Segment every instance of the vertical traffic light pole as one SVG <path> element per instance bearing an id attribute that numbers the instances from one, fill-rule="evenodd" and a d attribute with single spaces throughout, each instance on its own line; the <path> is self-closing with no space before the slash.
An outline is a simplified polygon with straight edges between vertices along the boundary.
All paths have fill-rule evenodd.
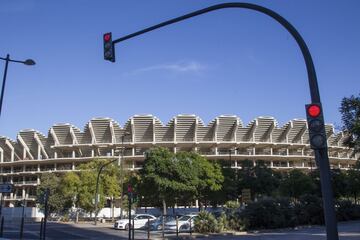
<path id="1" fill-rule="evenodd" d="M 283 17 L 270 9 L 258 5 L 247 3 L 223 3 L 199 10 L 161 23 L 130 34 L 112 41 L 112 45 L 107 45 L 114 47 L 115 44 L 135 37 L 154 30 L 200 15 L 220 9 L 231 8 L 241 8 L 253 10 L 267 15 L 271 17 L 283 26 L 295 39 L 302 52 L 306 66 L 310 91 L 311 101 L 313 103 L 321 105 L 320 97 L 317 79 L 315 70 L 311 55 L 305 42 L 296 29 Z M 323 199 L 327 238 L 329 240 L 338 240 L 337 222 L 336 220 L 332 189 L 331 184 L 329 159 L 327 152 L 326 141 L 324 148 L 317 148 L 311 147 L 314 149 L 316 162 L 319 164 L 321 181 L 321 186 Z M 115 62 L 115 55 L 112 56 L 104 59 Z M 320 127 L 323 133 L 325 130 L 325 126 L 323 121 Z M 110 48 L 104 48 L 104 55 Z"/>

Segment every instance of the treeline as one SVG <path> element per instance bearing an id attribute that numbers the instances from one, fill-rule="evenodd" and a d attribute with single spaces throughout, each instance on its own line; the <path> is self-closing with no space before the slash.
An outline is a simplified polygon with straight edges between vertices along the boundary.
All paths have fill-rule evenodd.
<path id="1" fill-rule="evenodd" d="M 114 163 L 105 167 L 101 175 L 99 183 L 99 210 L 105 205 L 106 200 L 110 200 L 113 206 L 116 199 L 120 199 L 121 208 L 128 209 L 126 198 L 128 184 L 133 188 L 137 207 L 161 207 L 166 215 L 166 208 L 178 206 L 193 206 L 196 200 L 202 209 L 242 202 L 242 193 L 244 189 L 249 189 L 251 193 L 251 199 L 253 203 L 249 203 L 245 210 L 239 211 L 240 206 L 228 207 L 229 219 L 229 228 L 237 229 L 242 228 L 281 227 L 290 225 L 322 223 L 323 219 L 319 171 L 315 168 L 306 172 L 298 169 L 287 171 L 276 171 L 267 167 L 263 162 L 257 161 L 254 167 L 253 161 L 241 161 L 241 168 L 235 169 L 228 166 L 229 162 L 213 162 L 193 152 L 182 152 L 174 153 L 165 148 L 154 148 L 147 152 L 142 170 L 136 171 L 124 171 Z M 96 210 L 94 202 L 96 186 L 96 178 L 100 167 L 110 160 L 97 160 L 80 166 L 79 171 L 69 172 L 62 174 L 43 174 L 38 191 L 38 203 L 43 207 L 43 196 L 46 189 L 50 189 L 49 205 L 51 213 L 66 214 L 72 207 L 91 214 Z M 337 210 L 342 208 L 351 213 L 351 208 L 357 204 L 360 192 L 360 163 L 348 171 L 341 171 L 335 168 L 331 171 L 334 194 L 338 203 Z M 351 219 L 356 218 L 356 210 L 353 215 L 339 213 L 340 219 Z M 242 220 L 238 225 L 230 223 Z"/>

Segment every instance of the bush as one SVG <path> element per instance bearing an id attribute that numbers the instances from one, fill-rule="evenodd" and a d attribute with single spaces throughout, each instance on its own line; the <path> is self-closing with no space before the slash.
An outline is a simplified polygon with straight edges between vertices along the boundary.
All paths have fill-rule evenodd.
<path id="1" fill-rule="evenodd" d="M 261 200 L 257 202 L 249 203 L 249 204 L 244 211 L 240 213 L 240 217 L 244 226 L 245 230 L 254 229 L 264 229 L 278 228 L 291 227 L 295 226 L 296 221 L 295 220 L 293 207 L 287 199 L 277 199 L 267 198 Z"/>
<path id="2" fill-rule="evenodd" d="M 324 224 L 324 217 L 322 203 L 322 199 L 314 195 L 304 195 L 300 197 L 299 202 L 296 206 L 295 209 L 295 213 L 297 217 L 297 224 L 303 225 L 306 224 L 315 224 L 319 225 Z"/>
<path id="3" fill-rule="evenodd" d="M 229 229 L 237 231 L 241 231 L 245 230 L 247 225 L 248 225 L 248 219 L 241 216 L 241 215 L 239 211 L 229 211 L 227 217 L 227 229 Z"/>
<path id="4" fill-rule="evenodd" d="M 238 209 L 240 207 L 240 203 L 236 201 L 227 201 L 225 204 L 225 208 L 230 209 Z"/>
<path id="5" fill-rule="evenodd" d="M 338 201 L 336 205 L 337 220 L 342 221 L 355 220 L 360 219 L 360 206 L 358 205 L 353 204 L 351 201 L 344 200 L 342 201 Z"/>
<path id="6" fill-rule="evenodd" d="M 196 232 L 203 233 L 209 233 L 220 232 L 221 229 L 219 228 L 218 223 L 214 216 L 210 213 L 205 211 L 201 211 L 197 217 L 195 218 L 194 225 L 194 229 Z"/>

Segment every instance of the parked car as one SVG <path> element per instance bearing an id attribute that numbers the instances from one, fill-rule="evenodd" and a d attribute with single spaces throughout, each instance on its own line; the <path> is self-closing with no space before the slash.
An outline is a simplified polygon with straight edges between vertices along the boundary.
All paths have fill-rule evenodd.
<path id="1" fill-rule="evenodd" d="M 157 219 L 156 218 L 155 216 L 148 214 L 136 214 L 131 216 L 131 225 L 134 219 L 134 228 L 137 229 L 144 228 L 148 221 L 148 219 L 153 220 Z M 117 229 L 124 229 L 128 230 L 129 228 L 129 220 L 128 218 L 126 219 L 121 219 L 116 221 L 114 225 L 114 228 Z"/>
<path id="2" fill-rule="evenodd" d="M 195 214 L 188 214 L 183 216 L 182 215 L 179 219 L 178 217 L 178 231 L 186 231 L 190 230 L 190 224 L 193 229 L 194 223 L 194 219 L 199 215 Z M 165 224 L 165 230 L 171 230 L 176 231 L 176 219 L 171 221 L 170 221 Z"/>
<path id="3" fill-rule="evenodd" d="M 162 230 L 163 224 L 163 216 L 159 216 L 157 219 L 150 221 L 150 230 Z M 175 216 L 165 216 L 164 219 L 164 224 L 168 223 L 167 222 L 175 220 Z M 146 226 L 147 228 L 147 225 Z"/>

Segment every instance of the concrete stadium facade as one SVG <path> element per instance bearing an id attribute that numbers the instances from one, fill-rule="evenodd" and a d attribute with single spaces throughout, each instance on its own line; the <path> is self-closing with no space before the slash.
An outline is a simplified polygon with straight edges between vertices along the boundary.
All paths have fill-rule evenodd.
<path id="1" fill-rule="evenodd" d="M 119 154 L 123 151 L 123 163 L 126 168 L 134 170 L 141 168 L 145 152 L 152 147 L 157 146 L 168 147 L 172 152 L 183 151 L 195 151 L 209 159 L 226 161 L 234 168 L 240 167 L 240 162 L 244 160 L 251 160 L 255 163 L 260 160 L 264 161 L 269 167 L 283 170 L 295 168 L 309 170 L 315 166 L 313 153 L 309 146 L 309 140 L 306 120 L 300 119 L 294 119 L 280 127 L 274 117 L 258 117 L 245 126 L 238 116 L 224 115 L 217 117 L 206 125 L 197 115 L 179 115 L 173 118 L 165 125 L 157 118 L 151 115 L 137 115 L 132 117 L 121 127 L 119 123 L 109 118 L 94 118 L 86 124 L 83 131 L 70 124 L 56 124 L 49 129 L 47 136 L 35 130 L 23 130 L 18 133 L 16 142 L 6 137 L 0 137 L 0 182 L 14 184 L 14 193 L 4 194 L 5 206 L 10 206 L 16 201 L 25 199 L 29 207 L 35 206 L 36 187 L 40 182 L 41 174 L 51 172 L 60 172 L 75 171 L 79 164 L 98 158 L 115 159 L 120 158 Z M 326 129 L 328 140 L 330 163 L 332 168 L 349 169 L 360 155 L 354 155 L 353 150 L 342 145 L 345 135 L 341 132 L 335 133 L 333 125 L 327 124 Z"/>

